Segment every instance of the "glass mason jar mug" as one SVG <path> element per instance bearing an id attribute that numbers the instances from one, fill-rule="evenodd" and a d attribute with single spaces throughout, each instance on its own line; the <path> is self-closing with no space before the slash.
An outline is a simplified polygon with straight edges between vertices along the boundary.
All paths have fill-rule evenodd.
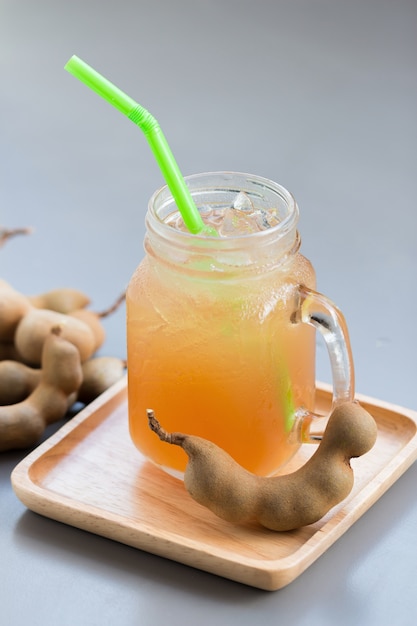
<path id="1" fill-rule="evenodd" d="M 328 349 L 333 379 L 333 405 L 354 399 L 353 366 L 348 334 L 343 315 L 331 301 L 315 291 L 315 274 L 311 264 L 299 251 L 300 239 L 297 231 L 298 207 L 292 195 L 280 185 L 261 177 L 239 173 L 219 172 L 199 174 L 185 178 L 192 196 L 202 214 L 211 212 L 211 219 L 223 219 L 221 230 L 233 229 L 223 237 L 202 237 L 185 232 L 169 188 L 163 187 L 151 197 L 146 218 L 145 257 L 133 275 L 127 290 L 128 403 L 130 436 L 143 455 L 170 473 L 181 477 L 187 461 L 185 453 L 178 447 L 161 442 L 148 426 L 146 409 L 152 409 L 166 431 L 178 431 L 207 438 L 224 449 L 248 470 L 259 475 L 272 475 L 290 459 L 304 441 L 317 441 L 310 431 L 315 406 L 315 330 L 321 331 Z M 255 232 L 248 232 L 245 211 L 266 222 Z M 242 224 L 234 224 L 235 214 L 243 217 Z"/>

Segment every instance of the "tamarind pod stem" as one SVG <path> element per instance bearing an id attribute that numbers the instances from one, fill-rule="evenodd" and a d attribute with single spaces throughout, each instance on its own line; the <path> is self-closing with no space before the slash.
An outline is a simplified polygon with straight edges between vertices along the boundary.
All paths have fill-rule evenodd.
<path id="1" fill-rule="evenodd" d="M 0 248 L 9 239 L 14 236 L 24 234 L 29 234 L 32 232 L 32 228 L 28 227 L 17 227 L 19 228 L 8 229 L 4 228 L 0 228 Z"/>
<path id="2" fill-rule="evenodd" d="M 114 313 L 126 299 L 126 292 L 121 293 L 112 305 L 106 309 L 102 311 L 97 313 L 98 318 L 104 318 Z"/>

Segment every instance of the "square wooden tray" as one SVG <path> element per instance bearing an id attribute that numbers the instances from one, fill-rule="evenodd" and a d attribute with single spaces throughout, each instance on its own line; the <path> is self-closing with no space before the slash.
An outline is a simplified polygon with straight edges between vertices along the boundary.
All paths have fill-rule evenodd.
<path id="1" fill-rule="evenodd" d="M 29 509 L 47 517 L 226 578 L 267 590 L 275 590 L 289 584 L 332 545 L 407 469 L 417 457 L 417 412 L 359 395 L 358 400 L 374 416 L 378 426 L 377 443 L 368 454 L 351 462 L 355 473 L 355 485 L 349 497 L 317 523 L 294 531 L 279 533 L 259 528 L 233 525 L 220 519 L 190 498 L 181 481 L 167 475 L 142 457 L 131 442 L 128 434 L 126 380 L 123 379 L 83 410 L 18 464 L 12 474 L 12 484 L 16 494 Z M 329 410 L 331 394 L 328 385 L 318 385 L 317 408 L 322 411 Z M 306 444 L 286 471 L 292 471 L 314 453 L 315 446 Z"/>

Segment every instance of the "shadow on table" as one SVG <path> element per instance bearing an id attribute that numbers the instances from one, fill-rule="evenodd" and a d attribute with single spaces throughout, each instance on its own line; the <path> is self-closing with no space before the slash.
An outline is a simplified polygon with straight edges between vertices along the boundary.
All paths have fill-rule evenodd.
<path id="1" fill-rule="evenodd" d="M 187 589 L 188 593 L 195 595 L 202 591 L 204 595 L 211 594 L 218 598 L 223 597 L 230 601 L 237 600 L 250 599 L 250 592 L 263 594 L 263 592 L 178 563 L 84 531 L 41 516 L 31 511 L 25 511 L 16 525 L 14 539 L 20 548 L 38 550 L 41 543 L 44 558 L 61 558 L 75 566 L 82 567 L 86 565 L 95 567 L 103 573 L 103 568 L 112 570 L 112 576 L 117 576 L 121 570 L 125 576 L 141 577 L 172 588 Z"/>

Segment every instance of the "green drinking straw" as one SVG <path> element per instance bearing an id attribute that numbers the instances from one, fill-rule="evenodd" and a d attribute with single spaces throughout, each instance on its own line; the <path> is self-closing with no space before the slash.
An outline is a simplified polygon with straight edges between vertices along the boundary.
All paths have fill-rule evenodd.
<path id="1" fill-rule="evenodd" d="M 218 236 L 217 232 L 213 227 L 205 225 L 198 210 L 161 129 L 156 119 L 143 107 L 114 85 L 81 59 L 75 55 L 70 58 L 64 68 L 106 100 L 125 115 L 143 131 L 146 137 L 188 230 L 193 234 L 202 234 L 208 236 Z"/>

